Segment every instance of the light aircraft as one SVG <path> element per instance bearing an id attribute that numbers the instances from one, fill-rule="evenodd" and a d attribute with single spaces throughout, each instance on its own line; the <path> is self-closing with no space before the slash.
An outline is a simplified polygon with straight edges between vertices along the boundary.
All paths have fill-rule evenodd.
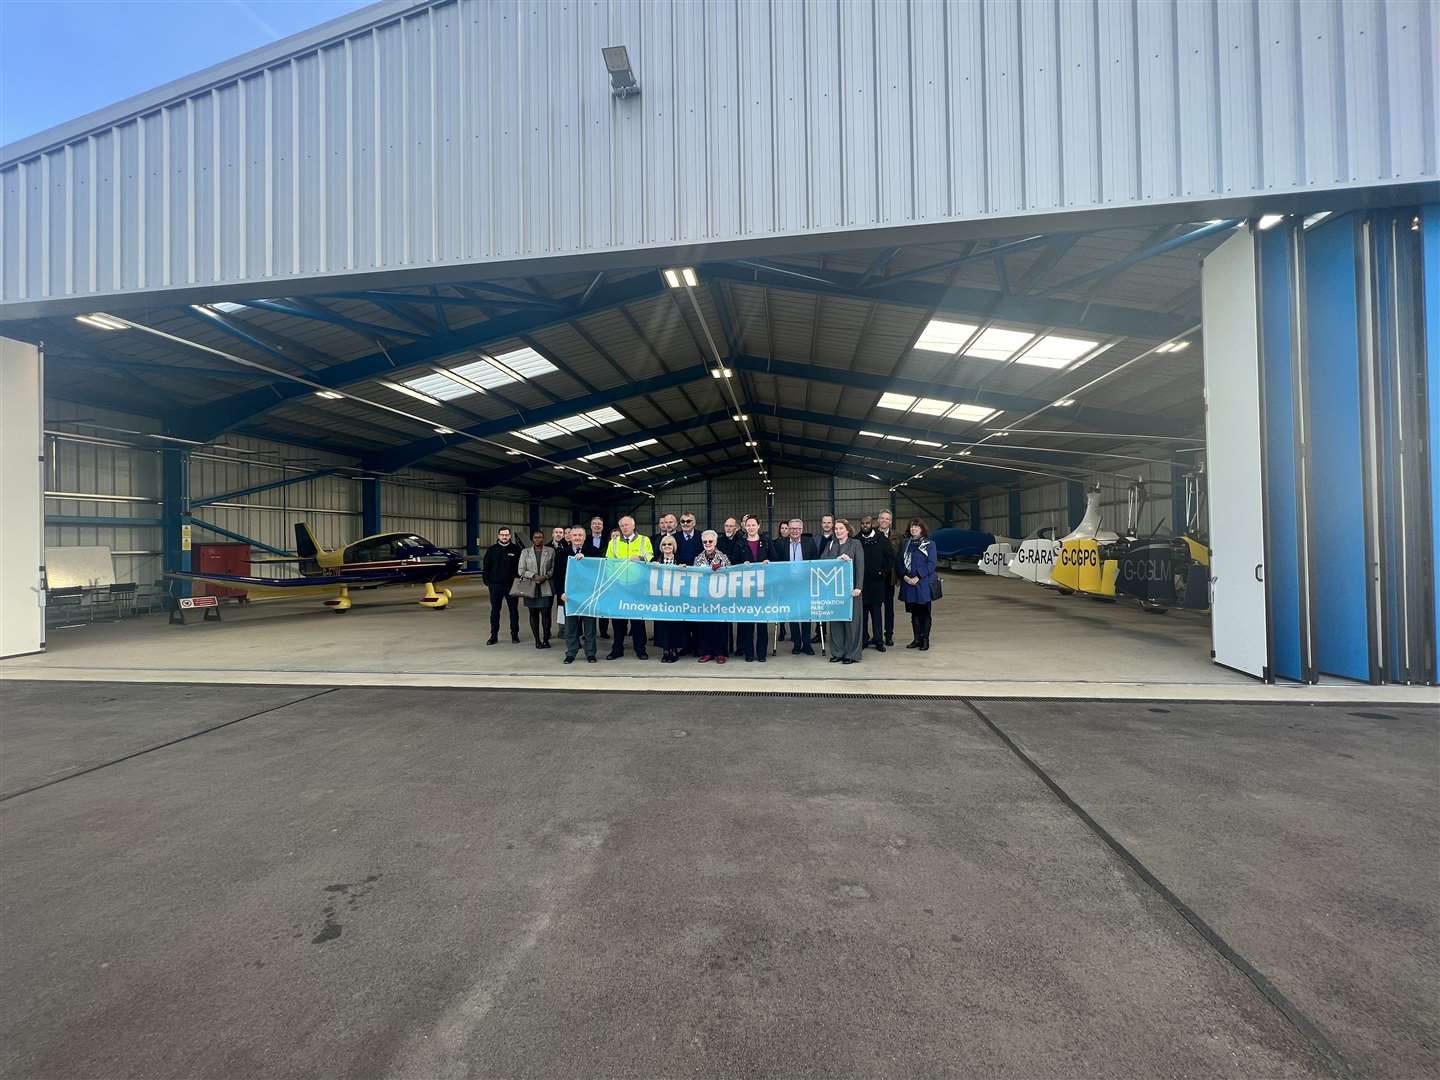
<path id="1" fill-rule="evenodd" d="M 990 545 L 995 544 L 997 538 L 991 533 L 978 530 L 959 528 L 940 528 L 931 533 L 931 538 L 936 547 L 937 557 L 941 559 L 956 559 L 979 560 Z"/>
<path id="2" fill-rule="evenodd" d="M 423 586 L 420 606 L 438 610 L 446 608 L 452 596 L 451 589 L 436 589 L 436 584 L 461 574 L 467 557 L 461 552 L 440 548 L 420 536 L 408 533 L 387 533 L 362 538 L 341 548 L 327 550 L 319 545 L 309 527 L 304 522 L 295 524 L 297 558 L 266 561 L 298 564 L 300 576 L 291 578 L 266 578 L 238 575 L 173 572 L 166 575 L 177 580 L 206 582 L 244 591 L 247 599 L 269 599 L 282 597 L 327 596 L 323 604 L 339 614 L 351 608 L 350 590 L 400 585 Z"/>

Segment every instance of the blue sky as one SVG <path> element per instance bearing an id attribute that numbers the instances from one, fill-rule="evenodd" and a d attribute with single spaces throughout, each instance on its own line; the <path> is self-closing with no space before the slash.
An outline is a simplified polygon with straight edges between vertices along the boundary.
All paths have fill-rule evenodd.
<path id="1" fill-rule="evenodd" d="M 367 5 L 365 0 L 0 0 L 0 145 L 11 142 Z"/>

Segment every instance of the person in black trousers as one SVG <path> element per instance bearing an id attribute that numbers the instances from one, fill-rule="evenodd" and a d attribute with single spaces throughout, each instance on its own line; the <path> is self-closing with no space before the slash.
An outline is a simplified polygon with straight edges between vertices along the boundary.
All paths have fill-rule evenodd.
<path id="1" fill-rule="evenodd" d="M 603 518 L 596 516 L 590 520 L 589 529 L 589 534 L 584 541 L 584 552 L 585 557 L 604 558 L 608 541 Z M 608 639 L 610 620 L 606 618 L 596 619 L 600 639 Z"/>
<path id="2" fill-rule="evenodd" d="M 818 551 L 814 539 L 805 535 L 803 519 L 793 518 L 788 523 L 788 538 L 783 537 L 773 542 L 771 557 L 773 561 L 808 561 L 818 558 Z M 789 623 L 792 654 L 815 655 L 810 636 L 810 623 Z"/>
<path id="3" fill-rule="evenodd" d="M 906 538 L 895 530 L 893 514 L 888 510 L 882 510 L 877 516 L 877 531 L 892 547 L 892 570 L 887 578 L 883 596 L 884 634 L 884 645 L 893 646 L 894 609 L 896 587 L 899 583 L 898 572 L 900 557 Z"/>
<path id="4" fill-rule="evenodd" d="M 500 624 L 502 604 L 508 603 L 512 643 L 519 643 L 518 597 L 508 595 L 518 572 L 518 563 L 522 549 L 520 544 L 514 541 L 510 528 L 500 528 L 497 534 L 497 542 L 487 550 L 482 563 L 482 575 L 490 595 L 490 635 L 486 645 L 497 645 Z"/>
<path id="5" fill-rule="evenodd" d="M 886 652 L 883 621 L 885 595 L 894 593 L 889 583 L 895 576 L 894 552 L 890 542 L 876 530 L 871 515 L 864 515 L 859 536 L 864 552 L 864 579 L 862 584 L 862 647 L 871 647 L 880 652 Z"/>
<path id="6" fill-rule="evenodd" d="M 761 535 L 758 518 L 752 514 L 746 514 L 743 520 L 745 533 L 734 547 L 735 554 L 731 558 L 732 565 L 770 562 L 772 540 Z M 769 645 L 769 626 L 765 623 L 741 622 L 736 626 L 736 651 L 744 656 L 745 662 L 766 662 Z"/>

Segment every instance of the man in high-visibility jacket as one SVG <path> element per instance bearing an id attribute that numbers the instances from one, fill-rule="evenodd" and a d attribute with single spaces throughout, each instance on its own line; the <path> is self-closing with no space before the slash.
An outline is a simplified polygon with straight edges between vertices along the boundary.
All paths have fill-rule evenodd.
<path id="1" fill-rule="evenodd" d="M 612 537 L 606 549 L 605 558 L 628 560 L 648 563 L 654 560 L 654 550 L 650 538 L 636 532 L 634 518 L 627 515 L 618 520 L 619 535 Z M 637 659 L 647 660 L 645 623 L 643 619 L 628 620 L 612 619 L 613 629 L 612 648 L 606 658 L 610 660 L 620 659 L 624 654 L 624 643 L 628 624 Z"/>

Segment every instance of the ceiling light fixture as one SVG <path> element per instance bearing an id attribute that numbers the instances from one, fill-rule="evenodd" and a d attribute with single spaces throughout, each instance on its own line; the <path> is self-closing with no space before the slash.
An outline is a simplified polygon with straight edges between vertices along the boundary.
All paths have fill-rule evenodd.
<path id="1" fill-rule="evenodd" d="M 692 288 L 698 285 L 698 279 L 693 267 L 680 267 L 678 268 L 667 268 L 663 271 L 663 275 L 669 288 L 676 289 L 683 287 L 688 287 Z"/>
<path id="2" fill-rule="evenodd" d="M 1070 398 L 1062 398 L 1052 403 L 1053 407 L 1068 407 L 1076 404 L 1076 399 Z"/>
<path id="3" fill-rule="evenodd" d="M 733 373 L 732 369 L 725 367 L 720 367 L 711 369 L 711 376 L 717 379 L 732 377 Z"/>
<path id="4" fill-rule="evenodd" d="M 338 392 L 329 390 L 316 391 L 315 396 L 325 399 L 332 400 L 338 400 L 343 399 L 344 395 Z"/>
<path id="5" fill-rule="evenodd" d="M 455 429 L 443 426 L 435 426 L 434 433 L 442 435 L 450 435 L 456 433 Z"/>
<path id="6" fill-rule="evenodd" d="M 1283 214 L 1274 213 L 1261 216 L 1257 223 L 1257 228 L 1261 230 L 1266 230 L 1281 222 L 1284 218 Z"/>
<path id="7" fill-rule="evenodd" d="M 749 418 L 748 414 L 739 413 L 731 415 L 734 422 L 747 422 Z"/>
<path id="8" fill-rule="evenodd" d="M 126 329 L 127 324 L 106 314 L 97 312 L 86 315 L 76 316 L 76 320 L 91 327 L 103 330 L 119 330 Z"/>

